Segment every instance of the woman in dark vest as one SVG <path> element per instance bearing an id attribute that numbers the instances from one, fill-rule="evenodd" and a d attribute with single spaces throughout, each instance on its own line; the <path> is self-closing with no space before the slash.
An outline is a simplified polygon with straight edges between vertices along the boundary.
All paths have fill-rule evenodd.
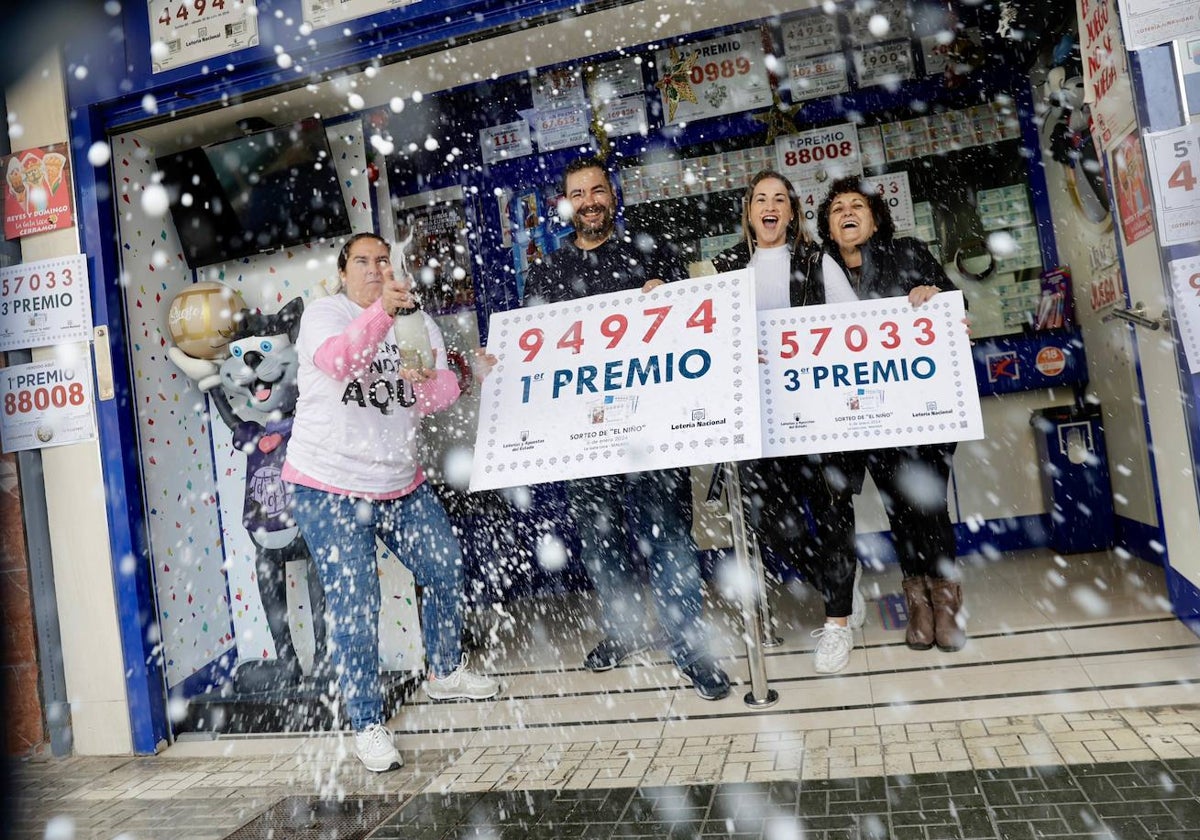
<path id="1" fill-rule="evenodd" d="M 863 626 L 865 606 L 857 585 L 860 570 L 854 548 L 854 522 L 851 496 L 834 494 L 828 485 L 825 461 L 821 456 L 791 456 L 741 463 L 743 487 L 751 503 L 751 525 L 773 555 L 798 568 L 824 599 L 826 618 L 824 626 L 813 633 L 819 638 L 813 657 L 817 673 L 834 673 L 847 666 L 853 643 L 853 629 Z M 849 284 L 840 269 L 812 242 L 802 225 L 798 195 L 785 176 L 768 169 L 753 176 L 742 202 L 742 242 L 715 257 L 713 263 L 719 272 L 749 267 L 754 270 L 757 308 L 761 310 L 818 304 L 843 299 Z M 835 502 L 850 506 L 849 515 L 830 513 Z M 810 536 L 804 505 L 806 499 L 816 527 Z"/>
<path id="2" fill-rule="evenodd" d="M 948 510 L 947 489 L 955 443 L 940 443 L 843 453 L 834 458 L 844 474 L 846 492 L 859 493 L 868 469 L 880 493 L 888 516 L 901 569 L 909 617 L 905 640 L 910 648 L 924 650 L 936 645 L 945 651 L 959 650 L 965 643 L 964 618 L 961 614 L 962 592 L 956 563 L 955 537 Z M 920 240 L 895 236 L 889 208 L 880 195 L 864 185 L 859 177 L 835 180 L 818 209 L 817 224 L 826 253 L 844 270 L 856 299 L 907 297 L 913 307 L 921 306 L 939 292 L 955 288 L 938 261 Z"/>

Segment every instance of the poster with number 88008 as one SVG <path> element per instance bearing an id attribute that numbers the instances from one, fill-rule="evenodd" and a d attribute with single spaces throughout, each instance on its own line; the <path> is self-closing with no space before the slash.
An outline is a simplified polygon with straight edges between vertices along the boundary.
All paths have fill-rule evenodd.
<path id="1" fill-rule="evenodd" d="M 1194 123 L 1180 128 L 1146 136 L 1147 149 L 1156 199 L 1155 203 L 1160 244 L 1166 246 L 1200 241 L 1200 123 Z"/>
<path id="2" fill-rule="evenodd" d="M 767 362 L 760 366 L 764 457 L 856 450 L 978 439 L 984 432 L 962 294 L 944 291 L 916 309 L 904 297 L 759 312 L 760 346 Z"/>
<path id="3" fill-rule="evenodd" d="M 1170 275 L 1173 300 L 1173 313 L 1185 352 L 1190 374 L 1200 373 L 1200 256 L 1171 261 L 1170 266 Z"/>

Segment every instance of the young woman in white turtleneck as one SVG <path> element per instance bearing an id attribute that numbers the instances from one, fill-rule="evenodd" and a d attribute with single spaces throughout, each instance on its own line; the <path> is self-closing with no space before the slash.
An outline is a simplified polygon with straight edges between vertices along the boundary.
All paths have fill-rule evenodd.
<path id="1" fill-rule="evenodd" d="M 743 488 L 752 505 L 752 522 L 756 533 L 775 555 L 797 567 L 825 600 L 826 625 L 813 634 L 820 637 L 814 652 L 814 667 L 818 673 L 832 673 L 846 668 L 853 645 L 853 628 L 861 625 L 866 610 L 857 586 L 858 564 L 853 547 L 853 517 L 831 516 L 835 501 L 821 456 L 792 456 L 742 463 Z M 753 269 L 758 311 L 857 299 L 841 267 L 812 242 L 802 228 L 798 195 L 784 176 L 771 170 L 753 176 L 743 202 L 742 215 L 743 242 L 713 260 L 718 272 L 748 267 Z M 810 528 L 804 506 L 807 500 L 816 528 Z"/>

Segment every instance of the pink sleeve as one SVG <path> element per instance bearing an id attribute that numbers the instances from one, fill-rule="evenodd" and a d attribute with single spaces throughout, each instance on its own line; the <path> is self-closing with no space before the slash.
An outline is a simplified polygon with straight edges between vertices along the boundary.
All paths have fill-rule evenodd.
<path id="1" fill-rule="evenodd" d="M 454 372 L 443 368 L 438 368 L 433 371 L 434 377 L 427 381 L 415 384 L 414 389 L 418 407 L 422 416 L 427 416 L 443 410 L 453 404 L 460 394 L 457 377 Z"/>
<path id="2" fill-rule="evenodd" d="M 383 311 L 382 300 L 378 300 L 350 323 L 343 332 L 325 340 L 314 353 L 313 362 L 319 370 L 340 381 L 352 379 L 365 371 L 373 360 L 379 343 L 393 323 L 393 319 Z"/>

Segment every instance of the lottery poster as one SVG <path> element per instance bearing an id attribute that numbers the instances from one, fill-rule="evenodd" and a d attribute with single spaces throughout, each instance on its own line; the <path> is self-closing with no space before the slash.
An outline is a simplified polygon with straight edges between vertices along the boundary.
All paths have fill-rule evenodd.
<path id="1" fill-rule="evenodd" d="M 72 255 L 0 268 L 0 351 L 46 346 L 90 340 L 92 328 L 89 283 L 86 259 L 83 255 Z"/>
<path id="2" fill-rule="evenodd" d="M 667 123 L 674 124 L 766 107 L 773 102 L 761 32 L 756 29 L 703 42 L 670 47 L 654 54 L 659 76 L 656 86 L 660 93 Z"/>
<path id="3" fill-rule="evenodd" d="M 961 291 L 943 292 L 916 309 L 904 297 L 759 312 L 760 340 L 767 362 L 759 366 L 762 398 L 762 457 L 868 449 L 983 438 L 984 432 L 969 337 L 963 321 L 965 310 Z"/>
<path id="4" fill-rule="evenodd" d="M 1166 246 L 1200 241 L 1200 189 L 1196 188 L 1200 180 L 1200 121 L 1182 127 L 1146 136 L 1146 147 L 1152 184 L 1157 199 L 1155 206 L 1160 244 Z"/>
<path id="5" fill-rule="evenodd" d="M 484 381 L 470 489 L 479 490 L 753 458 L 759 455 L 759 404 L 755 312 L 752 275 L 745 270 L 665 284 L 647 293 L 635 290 L 492 314 L 487 345 L 500 361 Z"/>
<path id="6" fill-rule="evenodd" d="M 777 164 L 779 171 L 788 176 L 798 189 L 824 189 L 830 181 L 851 175 L 861 175 L 863 171 L 856 126 L 852 123 L 845 123 L 778 137 L 775 144 Z"/>
<path id="7" fill-rule="evenodd" d="M 150 50 L 152 72 L 156 73 L 216 56 L 227 54 L 259 43 L 257 24 L 258 10 L 255 0 L 152 0 L 148 0 Z M 306 0 L 307 7 L 313 0 Z M 320 6 L 323 0 L 316 0 Z"/>
<path id="8" fill-rule="evenodd" d="M 90 366 L 86 355 L 70 349 L 61 354 L 59 358 L 6 367 L 0 371 L 0 440 L 5 453 L 65 445 L 95 439 L 96 431 L 92 400 Z"/>
<path id="9" fill-rule="evenodd" d="M 1190 374 L 1200 373 L 1200 256 L 1171 261 L 1170 266 L 1170 277 L 1173 300 L 1172 312 L 1183 344 Z"/>

